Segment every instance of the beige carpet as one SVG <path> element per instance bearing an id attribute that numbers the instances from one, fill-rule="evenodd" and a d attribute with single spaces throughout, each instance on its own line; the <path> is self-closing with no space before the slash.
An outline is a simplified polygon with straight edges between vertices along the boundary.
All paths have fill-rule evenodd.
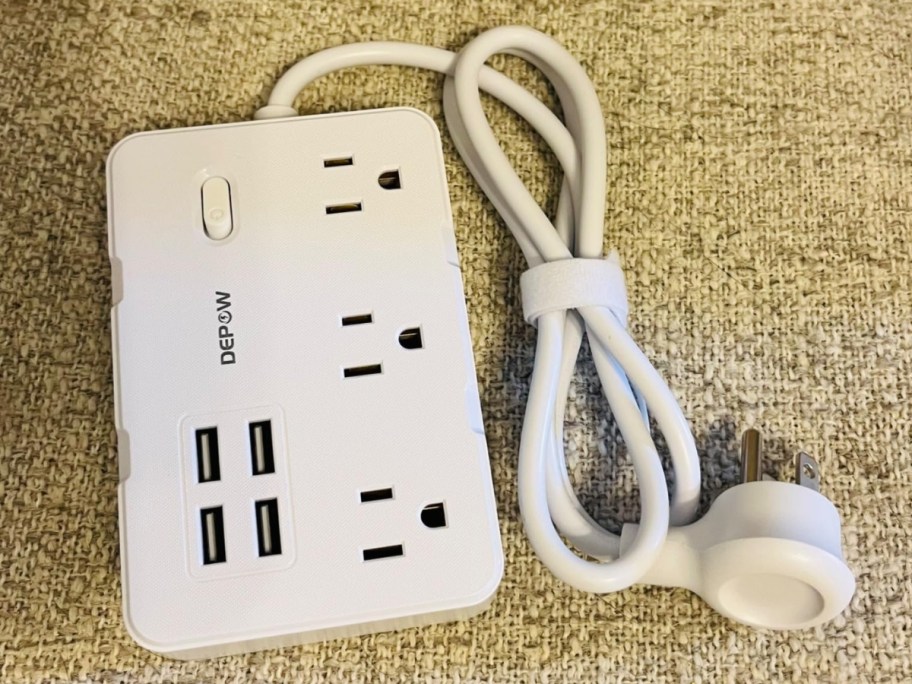
<path id="1" fill-rule="evenodd" d="M 910 574 L 912 375 L 912 5 L 882 0 L 729 3 L 721 0 L 551 2 L 365 0 L 361 2 L 6 0 L 0 9 L 0 680 L 125 682 L 368 681 L 908 681 L 912 679 Z M 484 27 L 525 22 L 553 34 L 587 66 L 606 112 L 610 156 L 606 245 L 619 247 L 627 271 L 635 336 L 675 389 L 693 426 L 703 458 L 707 501 L 737 479 L 736 435 L 749 424 L 764 428 L 776 473 L 800 447 L 817 456 L 823 470 L 823 491 L 842 509 L 847 559 L 858 578 L 858 591 L 845 615 L 823 628 L 793 634 L 759 633 L 721 619 L 690 593 L 640 588 L 612 596 L 590 596 L 561 585 L 535 560 L 520 530 L 514 480 L 519 431 L 531 359 L 532 332 L 522 323 L 517 295 L 521 257 L 447 142 L 448 170 L 505 545 L 507 574 L 491 610 L 472 621 L 198 663 L 168 662 L 133 645 L 121 621 L 115 492 L 117 483 L 109 334 L 109 277 L 105 234 L 104 159 L 112 144 L 133 131 L 241 120 L 250 117 L 277 76 L 297 58 L 322 47 L 360 39 L 400 39 L 456 48 Z M 637 514 L 632 477 L 588 367 L 573 402 L 568 437 L 572 466 L 592 511 L 608 525 Z M 301 97 L 306 112 L 412 104 L 441 120 L 439 78 L 406 70 L 373 68 L 328 77 Z M 489 109 L 511 153 L 543 200 L 556 189 L 557 175 L 527 130 L 494 104 Z M 540 84 L 530 72 L 502 59 L 514 76 Z"/>

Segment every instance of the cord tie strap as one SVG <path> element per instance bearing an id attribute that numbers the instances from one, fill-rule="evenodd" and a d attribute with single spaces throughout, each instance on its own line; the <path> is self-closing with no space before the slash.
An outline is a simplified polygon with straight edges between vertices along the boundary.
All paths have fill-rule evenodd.
<path id="1" fill-rule="evenodd" d="M 574 258 L 542 263 L 525 271 L 520 280 L 524 317 L 527 322 L 536 327 L 538 317 L 546 313 L 596 306 L 608 308 L 622 324 L 626 326 L 628 307 L 625 283 L 617 252 L 613 251 L 603 259 Z"/>

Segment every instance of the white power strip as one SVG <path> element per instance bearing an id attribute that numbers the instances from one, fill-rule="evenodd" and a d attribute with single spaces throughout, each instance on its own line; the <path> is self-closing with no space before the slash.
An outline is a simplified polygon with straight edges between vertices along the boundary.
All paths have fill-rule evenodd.
<path id="1" fill-rule="evenodd" d="M 553 573 L 577 589 L 605 593 L 642 583 L 689 588 L 730 619 L 765 629 L 802 629 L 827 622 L 848 606 L 856 583 L 842 556 L 839 512 L 819 491 L 819 470 L 808 454 L 798 455 L 796 483 L 765 481 L 758 432 L 745 433 L 743 482 L 718 497 L 699 520 L 700 465 L 692 433 L 671 391 L 626 331 L 627 301 L 618 257 L 603 258 L 605 131 L 597 96 L 582 67 L 558 43 L 527 27 L 506 27 L 482 33 L 458 53 L 401 43 L 364 43 L 331 48 L 300 61 L 281 78 L 256 118 L 273 121 L 136 135 L 114 148 L 108 169 L 121 486 L 120 504 L 125 612 L 131 632 L 144 646 L 179 657 L 199 657 L 468 616 L 488 604 L 501 576 L 502 560 L 438 134 L 428 117 L 407 109 L 295 119 L 294 99 L 309 82 L 336 69 L 369 64 L 404 64 L 445 73 L 444 110 L 453 139 L 468 167 L 514 234 L 530 266 L 521 280 L 525 318 L 539 330 L 517 470 L 520 511 L 531 546 Z M 581 506 L 567 478 L 562 432 L 567 391 L 584 334 L 640 484 L 642 518 L 616 535 L 598 525 Z M 552 148 L 565 176 L 554 221 L 543 213 L 511 166 L 484 117 L 479 89 L 497 96 L 531 124 Z M 544 71 L 560 98 L 565 124 L 532 95 L 484 63 L 502 51 L 523 57 Z M 649 409 L 668 446 L 675 487 L 670 491 L 650 429 Z"/>
<path id="2" fill-rule="evenodd" d="M 397 109 L 138 134 L 121 142 L 109 156 L 109 225 L 115 299 L 113 325 L 121 481 L 120 512 L 125 619 L 139 644 L 172 657 L 195 658 L 467 617 L 487 607 L 499 583 L 503 562 L 440 144 L 435 123 L 416 110 Z"/>

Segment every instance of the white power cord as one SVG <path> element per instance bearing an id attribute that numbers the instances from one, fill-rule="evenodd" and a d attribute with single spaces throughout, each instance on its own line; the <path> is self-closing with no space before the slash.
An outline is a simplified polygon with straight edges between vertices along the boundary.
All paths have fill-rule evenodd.
<path id="1" fill-rule="evenodd" d="M 796 627 L 828 620 L 844 608 L 855 584 L 845 596 L 846 578 L 840 574 L 838 592 L 817 586 L 812 575 L 799 581 L 811 585 L 807 596 L 787 592 L 784 607 L 766 615 L 754 603 L 768 604 L 766 595 L 780 586 L 780 581 L 762 583 L 760 595 L 750 582 L 729 590 L 724 576 L 718 586 L 707 587 L 699 564 L 705 562 L 707 518 L 693 526 L 677 527 L 676 545 L 668 546 L 669 525 L 684 526 L 694 521 L 700 494 L 699 461 L 691 431 L 671 391 L 626 331 L 626 298 L 616 257 L 603 258 L 606 163 L 605 125 L 597 96 L 585 71 L 563 47 L 544 34 L 527 27 L 503 27 L 484 32 L 458 52 L 397 42 L 359 43 L 330 48 L 303 59 L 278 80 L 265 106 L 255 114 L 258 119 L 295 116 L 294 99 L 308 83 L 331 72 L 348 67 L 382 64 L 426 68 L 446 75 L 443 103 L 448 127 L 462 158 L 515 237 L 531 268 L 523 277 L 525 316 L 539 328 L 535 362 L 522 436 L 518 470 L 520 508 L 526 531 L 536 553 L 558 578 L 584 591 L 613 592 L 642 581 L 688 586 L 730 617 L 761 626 Z M 599 526 L 585 511 L 569 483 L 563 449 L 563 424 L 568 390 L 584 332 L 588 337 L 603 390 L 625 441 L 638 478 L 642 513 L 639 526 L 627 526 L 622 539 Z M 529 122 L 551 148 L 565 173 L 555 220 L 549 220 L 515 172 L 492 132 L 481 105 L 480 89 L 495 96 Z M 538 98 L 484 63 L 498 52 L 519 56 L 537 67 L 553 85 L 565 114 L 563 124 Z M 675 487 L 670 501 L 663 468 L 650 432 L 646 406 L 654 415 L 670 451 Z M 729 564 L 739 579 L 750 564 L 750 548 Z M 691 563 L 679 573 L 687 580 L 668 579 L 668 564 Z M 770 495 L 755 486 L 787 484 L 756 482 L 749 487 L 751 501 Z M 760 534 L 753 519 L 745 522 L 742 537 Z M 783 611 L 796 602 L 806 606 L 804 612 L 784 615 Z M 688 530 L 702 524 L 699 541 L 691 541 Z M 561 534 L 581 553 L 596 560 L 583 559 L 562 541 Z M 836 550 L 840 563 L 838 514 L 836 518 Z M 803 507 L 823 516 L 816 502 Z M 789 570 L 785 581 L 802 573 Z"/>

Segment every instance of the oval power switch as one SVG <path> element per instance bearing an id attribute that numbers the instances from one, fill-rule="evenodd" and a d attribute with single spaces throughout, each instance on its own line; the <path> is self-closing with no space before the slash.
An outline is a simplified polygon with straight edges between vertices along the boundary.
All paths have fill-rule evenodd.
<path id="1" fill-rule="evenodd" d="M 227 180 L 221 177 L 211 177 L 203 183 L 201 193 L 203 224 L 207 235 L 214 240 L 222 240 L 229 236 L 233 228 L 231 204 L 230 186 Z"/>

